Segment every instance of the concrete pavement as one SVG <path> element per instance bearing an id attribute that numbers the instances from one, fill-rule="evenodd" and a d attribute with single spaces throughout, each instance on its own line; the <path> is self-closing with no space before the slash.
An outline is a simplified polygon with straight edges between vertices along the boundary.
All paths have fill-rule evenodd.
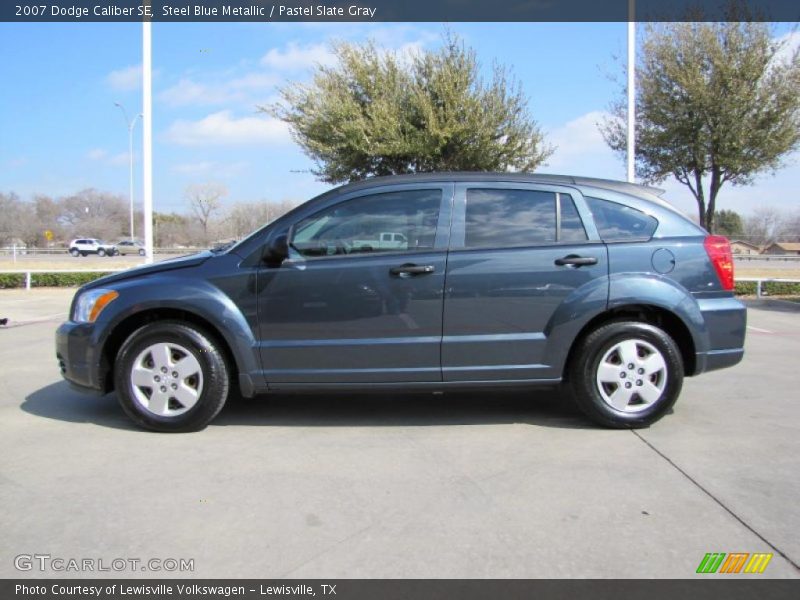
<path id="1" fill-rule="evenodd" d="M 386 396 L 284 396 L 232 401 L 204 432 L 181 435 L 150 434 L 131 427 L 111 395 L 102 398 L 80 395 L 61 382 L 54 356 L 53 330 L 67 310 L 72 290 L 0 291 L 0 314 L 19 326 L 0 330 L 0 356 L 5 382 L 0 391 L 0 528 L 2 532 L 1 577 L 42 576 L 14 569 L 15 555 L 41 553 L 64 558 L 194 558 L 193 573 L 119 572 L 123 576 L 266 577 L 691 577 L 706 552 L 771 552 L 775 555 L 762 577 L 799 577 L 800 411 L 796 358 L 800 353 L 800 313 L 751 309 L 745 362 L 735 368 L 687 380 L 674 412 L 646 431 L 611 431 L 595 428 L 548 391 L 533 398 L 520 393 Z M 77 573 L 47 572 L 49 576 L 81 576 Z"/>

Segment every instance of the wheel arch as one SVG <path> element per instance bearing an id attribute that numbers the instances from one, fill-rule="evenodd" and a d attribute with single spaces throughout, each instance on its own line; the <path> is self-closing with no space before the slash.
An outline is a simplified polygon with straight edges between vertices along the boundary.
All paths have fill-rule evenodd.
<path id="1" fill-rule="evenodd" d="M 570 347 L 564 365 L 564 374 L 567 374 L 577 348 L 583 339 L 599 327 L 607 323 L 617 321 L 635 321 L 656 326 L 665 331 L 675 342 L 679 348 L 684 367 L 685 375 L 690 376 L 695 374 L 697 367 L 696 346 L 695 341 L 688 326 L 677 314 L 662 307 L 645 303 L 641 304 L 628 304 L 614 307 L 597 315 L 588 321 L 579 331 Z"/>
<path id="2" fill-rule="evenodd" d="M 108 392 L 114 389 L 114 367 L 115 361 L 121 347 L 131 334 L 142 326 L 159 321 L 170 320 L 180 321 L 197 326 L 210 336 L 217 344 L 231 370 L 231 380 L 236 381 L 240 372 L 240 366 L 230 344 L 219 328 L 206 318 L 192 311 L 171 307 L 157 307 L 143 310 L 129 315 L 115 325 L 104 341 L 100 359 L 101 374 L 104 390 Z"/>

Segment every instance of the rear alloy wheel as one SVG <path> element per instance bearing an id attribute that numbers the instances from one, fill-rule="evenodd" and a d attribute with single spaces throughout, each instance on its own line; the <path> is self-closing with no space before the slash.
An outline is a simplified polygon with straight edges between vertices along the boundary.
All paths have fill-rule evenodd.
<path id="1" fill-rule="evenodd" d="M 621 428 L 631 428 L 647 426 L 661 418 L 675 403 L 681 390 L 683 378 L 683 365 L 679 350 L 673 339 L 659 327 L 637 322 L 612 322 L 598 328 L 579 343 L 567 374 L 568 389 L 579 408 L 592 420 L 605 426 Z"/>
<path id="2" fill-rule="evenodd" d="M 229 373 L 225 360 L 213 338 L 195 326 L 174 321 L 163 321 L 144 326 L 131 335 L 121 349 L 115 367 L 115 385 L 120 403 L 127 414 L 142 427 L 157 431 L 182 432 L 202 429 L 218 414 L 227 399 L 229 388 Z"/>
<path id="3" fill-rule="evenodd" d="M 140 257 L 141 256 L 145 256 L 145 250 L 143 249 L 139 249 L 138 253 Z"/>

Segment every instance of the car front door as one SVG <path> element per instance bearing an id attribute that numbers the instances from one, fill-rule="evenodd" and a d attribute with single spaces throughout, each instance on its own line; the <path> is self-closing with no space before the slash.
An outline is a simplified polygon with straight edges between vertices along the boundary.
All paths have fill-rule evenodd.
<path id="1" fill-rule="evenodd" d="M 443 330 L 442 365 L 444 381 L 474 380 L 525 380 L 558 378 L 561 372 L 551 363 L 546 352 L 550 324 L 556 310 L 580 288 L 586 289 L 595 279 L 602 278 L 595 296 L 600 304 L 607 301 L 608 260 L 606 247 L 599 239 L 581 194 L 575 189 L 559 186 L 501 183 L 463 184 L 456 185 L 450 250 L 447 267 Z"/>
<path id="2" fill-rule="evenodd" d="M 288 231 L 289 255 L 279 266 L 264 266 L 258 273 L 258 325 L 262 366 L 269 387 L 281 388 L 281 384 L 426 382 L 441 381 L 440 354 L 444 282 L 453 192 L 453 184 L 385 186 L 353 193 L 324 203 L 309 213 L 299 215 Z M 403 243 L 383 244 L 384 232 L 396 232 L 404 235 Z"/>

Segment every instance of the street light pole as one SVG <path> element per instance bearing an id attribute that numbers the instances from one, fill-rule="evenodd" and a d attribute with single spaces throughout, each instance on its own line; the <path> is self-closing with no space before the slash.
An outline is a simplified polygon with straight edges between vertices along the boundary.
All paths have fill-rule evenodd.
<path id="1" fill-rule="evenodd" d="M 627 182 L 635 183 L 635 83 L 636 41 L 635 0 L 628 0 L 628 28 L 627 51 L 627 119 Z"/>
<path id="2" fill-rule="evenodd" d="M 133 120 L 129 120 L 126 110 L 122 104 L 115 102 L 115 104 L 122 112 L 128 129 L 129 145 L 129 191 L 130 213 L 130 240 L 134 241 L 134 203 L 133 198 L 134 194 L 133 153 L 133 131 L 137 119 L 143 116 L 141 113 L 136 115 Z"/>

